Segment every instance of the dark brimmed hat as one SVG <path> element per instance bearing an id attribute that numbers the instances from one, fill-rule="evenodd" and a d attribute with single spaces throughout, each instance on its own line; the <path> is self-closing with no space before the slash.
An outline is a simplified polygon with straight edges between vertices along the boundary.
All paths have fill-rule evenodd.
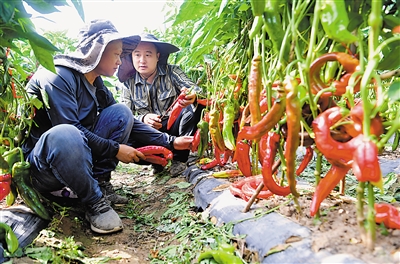
<path id="1" fill-rule="evenodd" d="M 148 42 L 152 43 L 156 46 L 157 50 L 160 55 L 158 62 L 159 65 L 167 65 L 169 54 L 179 51 L 179 48 L 172 44 L 165 42 L 159 41 L 154 35 L 147 33 L 143 33 L 139 36 L 141 37 L 141 42 Z M 124 82 L 136 73 L 136 71 L 134 68 L 131 54 L 128 56 L 122 57 L 122 63 L 119 68 L 117 74 L 120 82 Z"/>
<path id="2" fill-rule="evenodd" d="M 72 53 L 64 55 L 56 55 L 54 59 L 55 65 L 63 65 L 74 69 L 84 74 L 93 70 L 98 64 L 107 45 L 112 41 L 121 39 L 123 43 L 123 51 L 120 58 L 125 57 L 130 54 L 137 46 L 140 41 L 140 36 L 134 35 L 129 36 L 120 34 L 112 23 L 107 20 L 94 20 L 81 29 L 78 36 L 79 40 L 76 50 Z"/>

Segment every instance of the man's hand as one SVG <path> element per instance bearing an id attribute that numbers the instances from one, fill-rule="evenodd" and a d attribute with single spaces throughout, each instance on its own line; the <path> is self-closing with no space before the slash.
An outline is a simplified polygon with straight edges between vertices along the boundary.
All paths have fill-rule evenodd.
<path id="1" fill-rule="evenodd" d="M 141 159 L 145 160 L 145 155 L 139 151 L 132 147 L 124 144 L 120 144 L 120 147 L 118 152 L 116 156 L 117 159 L 122 162 L 125 163 L 139 162 L 140 158 Z"/>
<path id="2" fill-rule="evenodd" d="M 156 129 L 159 130 L 162 126 L 161 120 L 159 115 L 155 114 L 146 114 L 143 119 L 143 122 Z"/>
<path id="3" fill-rule="evenodd" d="M 193 91 L 192 90 L 190 94 L 186 94 L 185 99 L 181 100 L 180 99 L 177 103 L 183 108 L 184 108 L 195 102 L 196 98 L 196 93 Z M 185 88 L 181 90 L 184 91 L 189 91 L 189 89 Z"/>
<path id="4" fill-rule="evenodd" d="M 193 136 L 182 136 L 180 137 L 176 137 L 176 138 L 173 143 L 173 146 L 175 150 L 184 150 L 191 149 L 191 145 L 193 140 Z"/>

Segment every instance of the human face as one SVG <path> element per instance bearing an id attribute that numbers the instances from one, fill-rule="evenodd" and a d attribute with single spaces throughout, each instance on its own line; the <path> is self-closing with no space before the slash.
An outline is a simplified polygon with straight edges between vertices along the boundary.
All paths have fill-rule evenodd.
<path id="1" fill-rule="evenodd" d="M 133 65 L 136 70 L 142 75 L 145 76 L 149 76 L 154 73 L 156 69 L 159 56 L 159 54 L 157 51 L 156 47 L 153 43 L 147 42 L 140 42 L 139 44 L 133 52 L 132 55 Z"/>
<path id="2" fill-rule="evenodd" d="M 100 75 L 106 76 L 109 77 L 113 76 L 116 71 L 121 63 L 121 59 L 120 57 L 122 53 L 122 46 L 123 48 L 122 40 L 116 40 L 111 42 L 106 46 L 101 59 L 98 65 L 95 70 Z"/>

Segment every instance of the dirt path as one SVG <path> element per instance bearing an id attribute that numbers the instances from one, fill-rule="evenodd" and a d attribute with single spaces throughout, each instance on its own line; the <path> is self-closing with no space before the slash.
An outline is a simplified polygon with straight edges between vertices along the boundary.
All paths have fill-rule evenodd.
<path id="1" fill-rule="evenodd" d="M 131 198 L 130 204 L 122 206 L 115 206 L 116 211 L 120 214 L 124 225 L 124 231 L 110 235 L 98 235 L 92 232 L 88 224 L 83 218 L 84 213 L 80 207 L 72 207 L 65 211 L 65 215 L 60 214 L 55 216 L 57 220 L 52 222 L 51 230 L 56 232 L 56 237 L 61 239 L 72 236 L 77 243 L 81 243 L 84 249 L 83 253 L 89 257 L 103 257 L 107 256 L 113 258 L 106 263 L 150 263 L 149 255 L 157 256 L 157 248 L 168 245 L 170 239 L 173 238 L 173 234 L 157 230 L 157 220 L 167 210 L 170 203 L 169 194 L 179 190 L 176 184 L 187 181 L 182 177 L 172 178 L 167 175 L 157 177 L 150 174 L 150 166 L 126 165 L 120 165 L 117 171 L 113 173 L 113 178 L 112 182 L 118 191 Z M 312 250 L 316 252 L 326 250 L 333 254 L 347 253 L 368 263 L 395 263 L 394 259 L 400 260 L 400 230 L 388 230 L 378 227 L 375 251 L 370 252 L 361 242 L 359 229 L 357 225 L 354 200 L 341 196 L 337 193 L 330 196 L 330 198 L 324 201 L 321 207 L 322 214 L 319 221 L 309 216 L 309 207 L 311 200 L 312 192 L 303 194 L 298 201 L 302 207 L 302 216 L 298 213 L 293 205 L 279 207 L 277 212 L 293 221 L 309 228 L 313 234 Z M 257 204 L 265 206 L 266 211 L 286 202 L 286 198 L 275 196 L 267 200 L 260 200 Z M 43 237 L 36 242 L 38 246 L 49 238 Z M 182 190 L 190 193 L 191 189 Z"/>

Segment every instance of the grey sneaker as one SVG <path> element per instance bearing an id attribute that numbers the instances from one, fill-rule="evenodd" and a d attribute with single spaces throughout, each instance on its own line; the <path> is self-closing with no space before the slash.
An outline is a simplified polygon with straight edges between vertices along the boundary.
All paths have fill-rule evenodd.
<path id="1" fill-rule="evenodd" d="M 105 234 L 112 233 L 123 229 L 123 225 L 121 220 L 117 213 L 113 209 L 109 204 L 103 196 L 99 201 L 92 205 L 88 205 L 86 213 L 86 219 L 90 224 L 93 231 L 98 233 Z"/>
<path id="2" fill-rule="evenodd" d="M 186 163 L 174 160 L 172 160 L 172 163 L 169 169 L 169 171 L 172 177 L 176 177 L 183 173 L 187 168 L 187 167 Z"/>
<path id="3" fill-rule="evenodd" d="M 116 194 L 110 181 L 99 181 L 99 186 L 105 198 L 113 204 L 126 204 L 129 202 L 128 198 L 120 195 Z"/>

